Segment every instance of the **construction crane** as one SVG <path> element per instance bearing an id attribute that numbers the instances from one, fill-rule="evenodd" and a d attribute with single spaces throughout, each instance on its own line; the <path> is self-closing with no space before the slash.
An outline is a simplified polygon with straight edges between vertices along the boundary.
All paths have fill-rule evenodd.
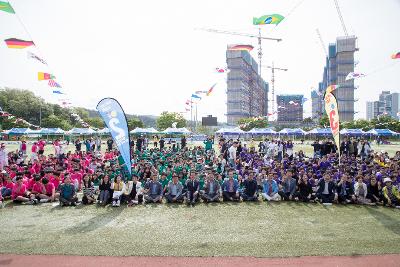
<path id="1" fill-rule="evenodd" d="M 286 68 L 279 68 L 274 66 L 274 62 L 272 62 L 272 66 L 262 66 L 263 68 L 267 68 L 271 69 L 272 73 L 271 77 L 272 93 L 272 101 L 271 99 L 272 107 L 272 113 L 276 112 L 275 111 L 274 102 L 275 104 L 275 70 L 282 71 L 288 71 L 288 69 Z"/>
<path id="2" fill-rule="evenodd" d="M 342 16 L 340 8 L 338 2 L 338 0 L 334 0 L 335 5 L 339 18 L 341 22 L 344 33 L 347 38 L 348 36 L 348 34 L 345 23 L 344 22 L 343 16 Z"/>
<path id="3" fill-rule="evenodd" d="M 328 56 L 328 52 L 327 52 L 325 44 L 320 33 L 319 29 L 317 27 L 316 31 L 321 45 L 323 49 L 326 56 L 327 58 Z"/>
<path id="4" fill-rule="evenodd" d="M 279 38 L 274 38 L 261 36 L 261 28 L 258 28 L 258 35 L 245 33 L 221 30 L 206 28 L 198 28 L 195 30 L 200 30 L 215 33 L 232 35 L 243 36 L 253 38 L 257 38 L 258 40 L 258 49 L 259 69 L 259 74 L 261 77 L 262 54 L 263 56 L 262 49 L 262 40 L 267 40 L 279 42 L 283 40 Z"/>

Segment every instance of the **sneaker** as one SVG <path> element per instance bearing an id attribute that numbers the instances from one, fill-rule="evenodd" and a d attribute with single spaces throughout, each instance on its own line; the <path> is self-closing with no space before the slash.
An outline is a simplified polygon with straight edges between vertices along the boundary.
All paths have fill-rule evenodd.
<path id="1" fill-rule="evenodd" d="M 112 207 L 115 207 L 116 206 L 116 202 L 114 201 L 112 201 Z"/>
<path id="2" fill-rule="evenodd" d="M 31 205 L 35 204 L 34 200 L 30 200 L 26 203 L 29 205 Z"/>
<path id="3" fill-rule="evenodd" d="M 71 205 L 72 206 L 76 206 L 76 203 L 75 202 L 71 202 L 70 206 Z"/>
<path id="4" fill-rule="evenodd" d="M 46 203 L 50 200 L 47 199 L 40 199 L 40 203 Z"/>
<path id="5" fill-rule="evenodd" d="M 119 207 L 120 205 L 120 201 L 119 199 L 116 203 L 116 206 Z"/>
<path id="6" fill-rule="evenodd" d="M 33 199 L 33 204 L 38 204 L 40 202 L 36 199 Z"/>

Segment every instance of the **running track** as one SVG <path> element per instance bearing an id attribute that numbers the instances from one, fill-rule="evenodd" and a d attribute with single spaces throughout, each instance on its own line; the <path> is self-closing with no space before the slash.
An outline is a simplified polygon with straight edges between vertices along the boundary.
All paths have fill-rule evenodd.
<path id="1" fill-rule="evenodd" d="M 155 267 L 160 266 L 164 267 L 169 266 L 216 266 L 221 267 L 242 266 L 246 267 L 271 266 L 316 266 L 320 267 L 341 266 L 364 267 L 375 266 L 396 267 L 400 266 L 400 254 L 389 254 L 387 255 L 347 256 L 320 257 L 314 256 L 310 256 L 291 258 L 265 258 L 243 257 L 116 257 L 94 256 L 63 256 L 53 255 L 49 256 L 43 255 L 0 255 L 0 266 L 22 266 L 26 267 L 67 266 L 87 266 L 89 267 L 94 266 L 98 267 L 131 266 Z"/>

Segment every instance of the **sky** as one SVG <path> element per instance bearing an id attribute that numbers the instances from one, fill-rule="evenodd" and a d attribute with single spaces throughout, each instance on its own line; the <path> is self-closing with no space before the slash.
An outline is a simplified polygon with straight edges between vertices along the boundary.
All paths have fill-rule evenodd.
<path id="1" fill-rule="evenodd" d="M 325 60 L 325 54 L 316 32 L 318 28 L 326 47 L 344 33 L 333 0 L 255 0 L 239 1 L 235 0 L 169 1 L 158 0 L 140 1 L 116 0 L 111 1 L 97 0 L 12 0 L 12 4 L 18 16 L 0 11 L 0 40 L 9 38 L 32 39 L 37 46 L 28 49 L 44 58 L 48 63 L 49 67 L 26 57 L 27 49 L 8 49 L 4 42 L 0 42 L 0 87 L 27 89 L 51 102 L 57 103 L 60 97 L 53 94 L 46 82 L 37 81 L 37 72 L 42 71 L 54 74 L 66 94 L 60 99 L 70 99 L 73 105 L 94 109 L 99 101 L 105 97 L 117 98 L 127 114 L 148 115 L 158 115 L 164 111 L 185 112 L 185 102 L 195 90 L 208 90 L 214 83 L 218 82 L 212 95 L 203 98 L 198 105 L 198 117 L 209 115 L 217 116 L 219 121 L 226 121 L 226 75 L 215 73 L 215 67 L 226 67 L 225 51 L 228 44 L 250 44 L 257 47 L 257 39 L 233 35 L 217 34 L 197 29 L 208 28 L 246 33 L 257 33 L 258 28 L 252 25 L 252 18 L 275 12 L 286 17 L 278 26 L 270 25 L 262 26 L 262 36 L 282 38 L 283 42 L 263 41 L 263 64 L 271 65 L 273 61 L 276 67 L 287 68 L 288 72 L 275 72 L 275 94 L 301 94 L 310 99 L 311 88 L 316 88 L 322 77 Z M 349 35 L 357 35 L 359 51 L 354 55 L 358 63 L 355 71 L 367 74 L 367 76 L 356 80 L 355 98 L 359 99 L 355 104 L 356 118 L 366 118 L 366 101 L 375 101 L 382 90 L 400 92 L 400 59 L 396 61 L 390 58 L 393 53 L 400 52 L 400 0 L 338 0 Z M 271 71 L 265 68 L 261 74 L 266 81 L 271 81 Z M 305 117 L 311 116 L 311 100 L 305 103 Z M 257 48 L 250 53 L 257 58 Z M 190 112 L 185 114 L 186 119 L 190 119 Z"/>

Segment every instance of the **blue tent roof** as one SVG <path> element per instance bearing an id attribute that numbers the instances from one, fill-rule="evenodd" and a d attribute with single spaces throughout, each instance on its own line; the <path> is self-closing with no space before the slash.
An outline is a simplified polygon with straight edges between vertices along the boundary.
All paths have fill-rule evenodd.
<path id="1" fill-rule="evenodd" d="M 254 128 L 247 132 L 247 133 L 251 134 L 260 135 L 266 135 L 277 134 L 277 132 L 270 128 Z"/>
<path id="2" fill-rule="evenodd" d="M 332 132 L 330 128 L 316 128 L 314 129 L 309 131 L 308 134 L 318 135 L 322 136 L 323 135 L 332 135 Z"/>
<path id="3" fill-rule="evenodd" d="M 40 134 L 63 134 L 65 133 L 64 130 L 63 130 L 59 128 L 43 128 L 40 130 Z"/>
<path id="4" fill-rule="evenodd" d="M 340 129 L 340 134 L 345 135 L 360 136 L 365 134 L 365 132 L 361 129 L 342 129 L 341 131 Z"/>
<path id="5" fill-rule="evenodd" d="M 299 128 L 292 129 L 290 128 L 285 128 L 280 131 L 279 130 L 279 134 L 296 135 L 303 135 L 307 133 L 303 130 Z"/>
<path id="6" fill-rule="evenodd" d="M 397 135 L 399 134 L 395 132 L 388 129 L 372 129 L 369 131 L 365 133 L 375 135 L 382 136 L 392 136 Z"/>
<path id="7" fill-rule="evenodd" d="M 25 134 L 25 132 L 29 129 L 27 128 L 13 128 L 9 130 L 8 134 L 10 135 L 14 135 Z"/>
<path id="8" fill-rule="evenodd" d="M 70 134 L 74 134 L 87 135 L 94 134 L 97 132 L 90 128 L 75 128 L 71 129 L 68 133 Z"/>

